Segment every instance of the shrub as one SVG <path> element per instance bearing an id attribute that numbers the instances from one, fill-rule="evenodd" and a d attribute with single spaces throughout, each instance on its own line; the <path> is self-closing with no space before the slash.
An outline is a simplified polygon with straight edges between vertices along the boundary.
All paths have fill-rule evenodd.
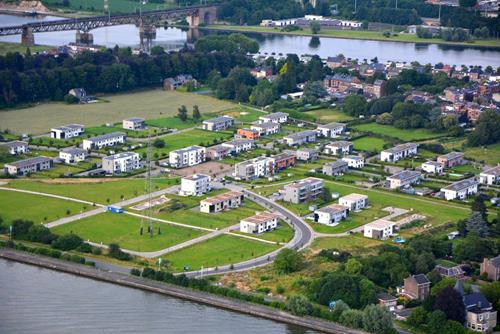
<path id="1" fill-rule="evenodd" d="M 52 247 L 60 250 L 67 251 L 75 249 L 82 245 L 83 241 L 78 235 L 70 233 L 71 234 L 66 234 L 57 238 L 57 239 L 52 242 Z"/>
<path id="2" fill-rule="evenodd" d="M 294 295 L 296 296 L 291 296 L 288 300 L 286 306 L 287 308 L 292 314 L 300 316 L 311 315 L 313 311 L 313 306 L 311 302 L 305 296 L 301 295 Z"/>

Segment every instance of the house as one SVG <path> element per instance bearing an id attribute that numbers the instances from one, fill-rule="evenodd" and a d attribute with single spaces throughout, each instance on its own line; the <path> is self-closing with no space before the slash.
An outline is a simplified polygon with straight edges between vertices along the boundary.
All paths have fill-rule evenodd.
<path id="1" fill-rule="evenodd" d="M 285 152 L 269 157 L 269 159 L 272 170 L 271 172 L 274 174 L 279 172 L 280 171 L 290 167 L 294 166 L 296 162 L 296 157 L 294 154 Z"/>
<path id="2" fill-rule="evenodd" d="M 364 167 L 364 158 L 360 156 L 354 156 L 350 155 L 342 158 L 342 160 L 348 163 L 348 167 L 359 169 Z"/>
<path id="3" fill-rule="evenodd" d="M 385 95 L 385 93 L 386 81 L 384 80 L 376 79 L 373 84 L 364 83 L 363 86 L 363 91 L 365 96 L 370 97 L 379 98 Z"/>
<path id="4" fill-rule="evenodd" d="M 318 151 L 314 149 L 304 148 L 300 149 L 298 149 L 295 151 L 295 155 L 297 159 L 297 160 L 306 161 L 313 161 L 318 159 Z"/>
<path id="5" fill-rule="evenodd" d="M 369 238 L 376 239 L 386 239 L 394 234 L 394 230 L 395 222 L 390 221 L 382 219 L 380 219 L 364 225 L 364 236 Z"/>
<path id="6" fill-rule="evenodd" d="M 88 96 L 85 89 L 83 88 L 74 88 L 70 90 L 69 90 L 68 94 L 73 96 L 77 98 L 78 99 L 80 103 L 88 103 L 94 100 L 95 99 L 91 96 Z"/>
<path id="7" fill-rule="evenodd" d="M 454 103 L 458 102 L 462 102 L 464 99 L 464 95 L 463 91 L 454 87 L 450 87 L 445 89 L 444 90 L 444 97 L 446 101 Z"/>
<path id="8" fill-rule="evenodd" d="M 202 174 L 194 174 L 181 178 L 181 185 L 179 194 L 183 196 L 200 196 L 210 191 L 211 189 L 211 180 L 210 176 Z"/>
<path id="9" fill-rule="evenodd" d="M 191 75 L 187 74 L 182 74 L 178 75 L 174 78 L 171 77 L 164 80 L 163 85 L 164 90 L 175 90 L 180 87 L 188 83 L 188 82 L 192 82 L 196 88 L 197 84 L 198 85 L 197 81 Z"/>
<path id="10" fill-rule="evenodd" d="M 272 69 L 273 68 L 264 66 L 260 66 L 258 67 L 253 68 L 250 70 L 250 74 L 257 79 L 262 79 L 267 78 L 273 75 Z"/>
<path id="11" fill-rule="evenodd" d="M 317 178 L 310 177 L 284 186 L 284 195 L 283 199 L 284 201 L 296 204 L 315 198 L 320 194 L 322 190 L 324 185 L 324 181 Z"/>
<path id="12" fill-rule="evenodd" d="M 305 131 L 294 133 L 283 137 L 284 142 L 290 146 L 296 146 L 308 143 L 312 143 L 316 141 L 316 138 L 317 132 L 313 130 L 305 130 Z"/>
<path id="13" fill-rule="evenodd" d="M 389 181 L 389 189 L 398 189 L 407 187 L 413 184 L 419 184 L 421 177 L 421 173 L 418 171 L 404 170 L 386 178 L 387 181 Z"/>
<path id="14" fill-rule="evenodd" d="M 275 112 L 277 113 L 273 113 L 262 116 L 260 116 L 258 121 L 256 122 L 260 123 L 258 124 L 271 122 L 272 123 L 281 123 L 279 124 L 286 123 L 288 120 L 288 114 L 283 112 Z"/>
<path id="15" fill-rule="evenodd" d="M 324 148 L 324 152 L 325 154 L 336 155 L 344 155 L 352 153 L 353 147 L 353 143 L 348 141 L 337 141 L 327 144 Z"/>
<path id="16" fill-rule="evenodd" d="M 145 119 L 137 117 L 133 117 L 131 118 L 125 119 L 122 121 L 122 125 L 123 129 L 134 130 L 144 129 L 145 127 Z"/>
<path id="17" fill-rule="evenodd" d="M 16 141 L 18 140 L 4 143 L 0 143 L 0 147 L 5 147 L 10 155 L 17 155 L 24 154 L 29 152 L 29 147 L 27 142 L 21 141 Z"/>
<path id="18" fill-rule="evenodd" d="M 278 226 L 279 216 L 278 214 L 270 212 L 260 212 L 255 215 L 241 220 L 240 221 L 240 231 L 246 233 L 260 234 L 261 233 L 274 230 Z"/>
<path id="19" fill-rule="evenodd" d="M 348 211 L 348 207 L 338 204 L 331 204 L 322 208 L 321 208 L 314 211 L 314 221 L 318 223 L 326 225 L 333 226 L 337 225 L 341 220 L 347 218 Z"/>
<path id="20" fill-rule="evenodd" d="M 235 170 L 234 174 L 235 178 L 243 180 L 253 180 L 262 177 L 266 177 L 272 175 L 273 171 L 272 163 L 268 157 L 263 156 L 248 160 L 235 164 Z"/>
<path id="21" fill-rule="evenodd" d="M 336 92 L 340 92 L 342 93 L 352 89 L 362 89 L 362 84 L 359 78 L 345 74 L 337 74 L 333 75 L 326 75 L 323 81 L 323 86 L 329 93 Z"/>
<path id="22" fill-rule="evenodd" d="M 443 172 L 443 165 L 440 163 L 436 161 L 429 161 L 422 163 L 421 168 L 424 172 L 431 174 L 442 174 Z"/>
<path id="23" fill-rule="evenodd" d="M 195 145 L 187 147 L 169 152 L 169 165 L 175 168 L 180 168 L 197 165 L 205 161 L 206 155 L 206 151 L 205 147 Z"/>
<path id="24" fill-rule="evenodd" d="M 250 129 L 258 132 L 260 136 L 265 136 L 274 134 L 280 132 L 281 127 L 280 123 L 268 122 L 267 123 L 253 124 L 251 125 Z"/>
<path id="25" fill-rule="evenodd" d="M 234 118 L 227 116 L 221 116 L 219 117 L 218 117 L 203 121 L 202 127 L 204 130 L 213 131 L 221 131 L 231 127 L 234 126 Z"/>
<path id="26" fill-rule="evenodd" d="M 229 148 L 231 154 L 236 155 L 242 152 L 244 152 L 252 149 L 255 145 L 253 140 L 247 139 L 234 139 L 234 140 L 227 142 L 221 144 L 221 146 Z"/>
<path id="27" fill-rule="evenodd" d="M 227 157 L 231 154 L 231 149 L 228 147 L 220 145 L 217 145 L 206 148 L 206 158 L 212 160 L 221 160 Z"/>
<path id="28" fill-rule="evenodd" d="M 304 92 L 302 91 L 298 91 L 300 92 L 296 92 L 284 94 L 280 96 L 280 100 L 281 99 L 289 101 L 294 101 L 302 99 L 304 95 Z"/>
<path id="29" fill-rule="evenodd" d="M 4 164 L 4 173 L 15 176 L 22 176 L 26 175 L 40 171 L 50 169 L 53 165 L 53 159 L 46 157 L 41 156 L 8 163 Z"/>
<path id="30" fill-rule="evenodd" d="M 464 271 L 460 265 L 450 266 L 445 266 L 439 264 L 435 266 L 434 270 L 444 277 L 449 277 L 457 279 L 461 279 L 465 277 L 465 273 Z"/>
<path id="31" fill-rule="evenodd" d="M 88 156 L 88 151 L 85 150 L 80 148 L 72 147 L 66 147 L 68 148 L 63 148 L 59 153 L 59 158 L 68 164 L 75 163 L 77 163 L 85 160 Z"/>
<path id="32" fill-rule="evenodd" d="M 332 57 L 328 57 L 326 61 L 326 64 L 328 68 L 334 69 L 340 67 L 341 67 L 347 63 L 345 62 L 347 62 L 345 57 L 341 55 L 337 55 L 339 56 Z"/>
<path id="33" fill-rule="evenodd" d="M 88 150 L 96 149 L 99 150 L 104 147 L 113 146 L 119 144 L 124 144 L 126 140 L 126 134 L 122 132 L 115 132 L 106 134 L 86 139 L 84 139 L 82 145 L 83 149 Z"/>
<path id="34" fill-rule="evenodd" d="M 346 129 L 346 125 L 342 123 L 339 123 L 334 122 L 323 125 L 318 125 L 317 130 L 322 136 L 329 138 L 334 138 L 341 135 L 345 130 Z"/>
<path id="35" fill-rule="evenodd" d="M 418 144 L 414 143 L 404 143 L 406 144 L 401 144 L 389 149 L 381 151 L 381 155 L 380 160 L 386 162 L 390 162 L 394 163 L 402 159 L 413 156 L 417 155 Z"/>
<path id="36" fill-rule="evenodd" d="M 340 175 L 348 171 L 348 163 L 342 160 L 338 160 L 334 162 L 325 163 L 322 168 L 322 173 L 325 175 L 331 176 L 335 176 Z"/>
<path id="37" fill-rule="evenodd" d="M 230 191 L 216 196 L 210 197 L 200 201 L 200 212 L 207 213 L 216 213 L 221 211 L 239 207 L 243 203 L 244 197 L 241 192 L 234 191 Z"/>
<path id="38" fill-rule="evenodd" d="M 411 299 L 416 299 L 422 301 L 429 296 L 431 283 L 428 279 L 424 274 L 418 274 L 416 275 L 412 275 L 404 279 L 404 290 L 403 294 L 407 297 Z"/>
<path id="39" fill-rule="evenodd" d="M 108 174 L 113 174 L 128 173 L 141 168 L 140 157 L 138 153 L 132 152 L 123 152 L 116 154 L 112 155 L 102 158 L 102 169 Z"/>
<path id="40" fill-rule="evenodd" d="M 77 137 L 83 134 L 85 130 L 84 126 L 80 124 L 67 124 L 69 125 L 61 126 L 56 128 L 52 128 L 51 131 L 51 138 L 64 140 L 70 138 Z"/>
<path id="41" fill-rule="evenodd" d="M 464 158 L 464 154 L 460 152 L 451 152 L 449 153 L 444 155 L 438 156 L 437 161 L 437 162 L 441 164 L 443 168 L 450 168 L 455 166 L 464 164 L 465 162 Z"/>
<path id="42" fill-rule="evenodd" d="M 489 259 L 484 257 L 483 261 L 480 266 L 480 273 L 482 274 L 486 274 L 489 280 L 497 281 L 500 280 L 500 255 L 496 257 Z"/>
<path id="43" fill-rule="evenodd" d="M 237 131 L 236 136 L 240 138 L 244 138 L 252 140 L 258 140 L 260 137 L 260 132 L 254 129 L 242 128 L 238 128 Z"/>
<path id="44" fill-rule="evenodd" d="M 367 207 L 368 205 L 368 197 L 369 196 L 360 194 L 354 193 L 347 195 L 339 198 L 339 199 L 338 203 L 348 208 L 349 211 L 358 211 Z"/>
<path id="45" fill-rule="evenodd" d="M 478 191 L 479 182 L 475 178 L 467 179 L 455 182 L 441 189 L 441 193 L 442 191 L 446 200 L 451 200 L 458 199 L 462 200 L 466 198 L 470 195 L 476 194 Z"/>
<path id="46" fill-rule="evenodd" d="M 397 298 L 387 293 L 382 292 L 377 294 L 376 297 L 378 301 L 378 305 L 382 307 L 386 307 L 391 312 L 396 310 L 397 306 Z"/>
<path id="47" fill-rule="evenodd" d="M 479 181 L 481 184 L 492 185 L 496 184 L 500 182 L 500 165 L 497 166 L 489 169 L 487 169 L 480 173 L 479 177 Z"/>
<path id="48" fill-rule="evenodd" d="M 465 294 L 462 282 L 461 280 L 457 280 L 454 288 L 462 297 L 463 303 L 465 307 L 466 317 L 465 327 L 473 331 L 484 333 L 489 333 L 493 331 L 497 324 L 497 311 L 494 310 L 491 303 L 487 299 L 481 292 L 474 292 L 467 294 Z"/>

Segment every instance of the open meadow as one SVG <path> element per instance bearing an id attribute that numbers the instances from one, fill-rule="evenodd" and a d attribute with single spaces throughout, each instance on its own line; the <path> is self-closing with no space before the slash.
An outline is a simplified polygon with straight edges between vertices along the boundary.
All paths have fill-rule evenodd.
<path id="1" fill-rule="evenodd" d="M 384 125 L 376 123 L 366 123 L 357 125 L 353 126 L 353 128 L 358 131 L 365 132 L 370 132 L 376 135 L 380 135 L 397 138 L 403 141 L 421 140 L 430 139 L 446 136 L 446 134 L 432 131 L 427 129 L 399 129 L 390 125 Z"/>

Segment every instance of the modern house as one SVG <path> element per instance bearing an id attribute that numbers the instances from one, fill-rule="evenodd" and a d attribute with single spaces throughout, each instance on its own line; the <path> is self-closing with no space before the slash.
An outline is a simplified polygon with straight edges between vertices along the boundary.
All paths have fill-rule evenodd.
<path id="1" fill-rule="evenodd" d="M 343 219 L 347 218 L 348 211 L 349 207 L 338 204 L 331 204 L 322 208 L 321 208 L 314 211 L 314 221 L 318 223 L 326 225 L 333 226 L 337 225 Z"/>
<path id="2" fill-rule="evenodd" d="M 337 141 L 327 144 L 324 148 L 324 152 L 325 154 L 334 155 L 344 155 L 351 154 L 353 149 L 353 143 L 348 141 Z"/>
<path id="3" fill-rule="evenodd" d="M 200 212 L 207 213 L 216 213 L 221 211 L 239 207 L 242 203 L 244 199 L 243 193 L 235 191 L 229 191 L 231 192 L 224 193 L 216 196 L 210 197 L 200 201 Z"/>
<path id="4" fill-rule="evenodd" d="M 234 126 L 234 118 L 227 116 L 222 116 L 203 121 L 202 127 L 204 130 L 213 131 L 221 131 L 231 127 Z"/>
<path id="5" fill-rule="evenodd" d="M 24 154 L 29 152 L 29 147 L 27 142 L 21 141 L 16 141 L 18 140 L 4 143 L 0 143 L 0 147 L 5 147 L 9 153 L 9 154 L 13 155 L 17 155 Z"/>
<path id="6" fill-rule="evenodd" d="M 294 154 L 285 152 L 283 153 L 277 154 L 270 157 L 269 158 L 270 163 L 272 168 L 272 172 L 273 174 L 277 173 L 282 170 L 286 169 L 295 165 L 296 161 L 296 157 Z"/>
<path id="7" fill-rule="evenodd" d="M 387 293 L 381 292 L 383 293 L 378 293 L 376 296 L 378 303 L 378 305 L 382 307 L 386 307 L 391 312 L 396 310 L 397 306 L 397 298 Z"/>
<path id="8" fill-rule="evenodd" d="M 418 274 L 416 275 L 412 275 L 404 279 L 404 285 L 403 294 L 407 297 L 411 299 L 415 299 L 423 301 L 426 297 L 427 298 L 430 292 L 430 287 L 431 283 L 428 279 L 424 274 Z"/>
<path id="9" fill-rule="evenodd" d="M 466 198 L 470 195 L 476 194 L 478 191 L 479 183 L 475 178 L 467 179 L 455 182 L 441 189 L 441 193 L 442 191 L 446 200 L 451 200 L 458 199 L 462 200 Z"/>
<path id="10" fill-rule="evenodd" d="M 47 157 L 39 156 L 40 157 L 35 157 L 14 162 L 5 164 L 4 169 L 5 173 L 11 175 L 23 176 L 29 174 L 38 172 L 44 170 L 50 169 L 53 165 L 53 160 Z"/>
<path id="11" fill-rule="evenodd" d="M 260 136 L 265 136 L 275 134 L 281 131 L 281 127 L 280 123 L 270 122 L 266 122 L 268 123 L 262 123 L 252 124 L 250 128 L 250 129 L 258 132 Z"/>
<path id="12" fill-rule="evenodd" d="M 137 130 L 144 129 L 145 127 L 145 119 L 137 117 L 133 117 L 131 118 L 125 119 L 122 121 L 122 125 L 123 129 L 133 130 Z"/>
<path id="13" fill-rule="evenodd" d="M 482 263 L 481 264 L 480 269 L 480 273 L 482 274 L 486 274 L 489 280 L 497 281 L 500 280 L 500 255 L 498 256 L 490 259 L 486 258 L 484 258 Z"/>
<path id="14" fill-rule="evenodd" d="M 67 125 L 66 125 L 51 129 L 51 138 L 64 140 L 67 139 L 80 136 L 84 133 L 85 129 L 84 125 L 78 124 L 69 124 Z"/>
<path id="15" fill-rule="evenodd" d="M 422 162 L 421 169 L 425 172 L 431 174 L 442 174 L 444 169 L 442 164 L 436 161 L 427 161 L 423 163 Z"/>
<path id="16" fill-rule="evenodd" d="M 394 163 L 402 159 L 413 156 L 417 155 L 418 144 L 414 143 L 404 143 L 406 144 L 401 144 L 389 149 L 385 150 L 381 152 L 380 160 L 386 162 L 390 162 Z"/>
<path id="17" fill-rule="evenodd" d="M 66 147 L 68 148 L 63 148 L 59 153 L 59 158 L 68 164 L 75 163 L 77 163 L 85 160 L 88 156 L 88 151 L 85 150 L 80 148 L 74 147 Z"/>
<path id="18" fill-rule="evenodd" d="M 339 123 L 333 122 L 323 125 L 318 125 L 317 130 L 320 134 L 322 136 L 329 138 L 334 138 L 341 135 L 345 130 L 346 129 L 346 125 L 342 123 Z"/>
<path id="19" fill-rule="evenodd" d="M 112 155 L 102 158 L 102 169 L 108 174 L 115 174 L 128 173 L 140 168 L 141 168 L 140 157 L 138 153 L 132 152 L 124 152 Z"/>
<path id="20" fill-rule="evenodd" d="M 496 184 L 500 182 L 500 165 L 497 166 L 492 168 L 487 169 L 480 173 L 479 177 L 479 181 L 481 184 L 492 185 Z"/>
<path id="21" fill-rule="evenodd" d="M 413 184 L 419 184 L 421 177 L 421 173 L 418 171 L 406 170 L 402 170 L 404 171 L 399 172 L 388 177 L 386 179 L 389 183 L 389 189 L 398 189 L 407 187 Z"/>
<path id="22" fill-rule="evenodd" d="M 295 151 L 295 155 L 297 159 L 297 160 L 306 161 L 313 161 L 318 159 L 318 151 L 314 149 L 304 148 L 300 149 L 298 149 Z"/>
<path id="23" fill-rule="evenodd" d="M 348 163 L 342 160 L 338 160 L 333 162 L 325 163 L 322 168 L 322 172 L 324 175 L 333 176 L 337 176 L 342 174 L 348 171 Z"/>
<path id="24" fill-rule="evenodd" d="M 274 230 L 278 226 L 278 222 L 280 217 L 278 214 L 269 212 L 260 212 L 255 215 L 241 220 L 240 221 L 240 231 L 246 233 L 260 234 L 261 233 Z"/>
<path id="25" fill-rule="evenodd" d="M 120 144 L 124 144 L 126 140 L 126 134 L 122 132 L 114 132 L 112 133 L 106 134 L 86 139 L 84 139 L 82 145 L 83 149 L 88 150 L 96 149 L 98 150 L 103 148 Z"/>
<path id="26" fill-rule="evenodd" d="M 253 159 L 248 160 L 235 164 L 235 170 L 234 175 L 237 179 L 246 180 L 253 180 L 262 177 L 266 177 L 272 175 L 273 171 L 272 163 L 268 157 L 261 156 Z"/>
<path id="27" fill-rule="evenodd" d="M 310 177 L 284 186 L 284 195 L 283 199 L 284 201 L 296 204 L 301 203 L 308 200 L 316 198 L 320 194 L 322 190 L 325 182 L 321 179 Z"/>
<path id="28" fill-rule="evenodd" d="M 347 155 L 349 156 L 343 156 L 342 160 L 348 163 L 348 167 L 352 168 L 359 169 L 364 167 L 364 158 L 360 156 Z"/>
<path id="29" fill-rule="evenodd" d="M 253 140 L 247 139 L 234 139 L 234 140 L 227 142 L 221 144 L 221 146 L 229 148 L 231 154 L 236 155 L 242 152 L 244 152 L 253 149 L 255 144 Z"/>
<path id="30" fill-rule="evenodd" d="M 175 168 L 180 168 L 192 166 L 199 164 L 205 161 L 206 155 L 206 151 L 205 147 L 199 146 L 191 146 L 172 151 L 169 154 L 169 165 Z"/>
<path id="31" fill-rule="evenodd" d="M 368 205 L 368 197 L 369 196 L 360 194 L 353 193 L 348 195 L 339 198 L 339 199 L 338 203 L 348 208 L 349 211 L 358 211 L 367 207 Z"/>
<path id="32" fill-rule="evenodd" d="M 443 155 L 437 157 L 437 162 L 441 164 L 443 168 L 450 168 L 455 166 L 464 164 L 465 162 L 464 158 L 464 154 L 460 152 L 450 152 L 450 153 Z"/>
<path id="33" fill-rule="evenodd" d="M 288 120 L 288 114 L 283 112 L 275 112 L 277 113 L 273 113 L 262 116 L 259 117 L 258 123 L 267 123 L 269 122 L 274 123 L 278 123 L 282 124 L 287 122 Z"/>
<path id="34" fill-rule="evenodd" d="M 394 222 L 382 219 L 380 219 L 364 225 L 364 236 L 369 238 L 376 239 L 386 239 L 393 235 L 396 223 Z"/>
<path id="35" fill-rule="evenodd" d="M 210 191 L 211 189 L 211 180 L 210 176 L 202 174 L 195 174 L 188 176 L 181 178 L 181 185 L 179 194 L 183 196 L 200 196 Z"/>
<path id="36" fill-rule="evenodd" d="M 313 130 L 306 130 L 300 132 L 294 133 L 283 137 L 284 142 L 290 146 L 296 146 L 309 143 L 312 143 L 316 141 L 317 132 Z"/>
<path id="37" fill-rule="evenodd" d="M 230 155 L 232 150 L 228 147 L 221 145 L 217 145 L 206 148 L 206 158 L 212 160 L 221 160 Z"/>
<path id="38" fill-rule="evenodd" d="M 260 137 L 260 132 L 254 129 L 242 128 L 238 128 L 237 131 L 236 136 L 240 138 L 244 138 L 252 140 L 258 140 Z"/>
<path id="39" fill-rule="evenodd" d="M 454 288 L 462 297 L 466 312 L 466 318 L 465 327 L 473 331 L 484 333 L 489 333 L 493 331 L 497 324 L 497 311 L 495 311 L 491 304 L 481 292 L 474 292 L 467 294 L 464 291 L 463 285 L 461 280 L 457 280 Z"/>

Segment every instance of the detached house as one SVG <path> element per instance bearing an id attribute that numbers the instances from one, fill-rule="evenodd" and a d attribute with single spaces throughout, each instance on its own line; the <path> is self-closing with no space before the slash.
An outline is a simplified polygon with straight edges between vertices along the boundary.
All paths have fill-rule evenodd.
<path id="1" fill-rule="evenodd" d="M 181 178 L 181 182 L 180 195 L 187 196 L 200 196 L 210 191 L 211 189 L 210 176 L 202 174 L 195 174 Z"/>
<path id="2" fill-rule="evenodd" d="M 346 124 L 333 122 L 324 125 L 320 125 L 317 127 L 317 131 L 323 136 L 329 138 L 334 138 L 340 135 L 344 132 L 346 128 Z"/>
<path id="3" fill-rule="evenodd" d="M 39 156 L 40 157 L 35 157 L 27 159 L 5 164 L 4 167 L 5 174 L 23 176 L 29 174 L 38 172 L 44 170 L 50 169 L 53 165 L 53 160 L 47 157 Z"/>
<path id="4" fill-rule="evenodd" d="M 337 204 L 331 204 L 329 205 L 314 211 L 314 221 L 321 224 L 332 226 L 336 225 L 343 219 L 347 218 L 348 207 L 343 205 Z"/>
<path id="5" fill-rule="evenodd" d="M 322 172 L 324 175 L 331 176 L 335 176 L 343 174 L 348 171 L 348 163 L 342 160 L 338 160 L 334 162 L 325 163 L 322 168 Z"/>
<path id="6" fill-rule="evenodd" d="M 431 282 L 428 279 L 424 274 L 414 275 L 410 276 L 404 280 L 404 290 L 403 294 L 407 296 L 407 297 L 411 299 L 415 299 L 423 301 L 429 295 Z"/>
<path id="7" fill-rule="evenodd" d="M 322 190 L 325 182 L 321 179 L 310 177 L 305 179 L 289 184 L 284 187 L 284 195 L 283 199 L 284 201 L 296 204 L 315 198 L 320 194 Z"/>
<path id="8" fill-rule="evenodd" d="M 471 178 L 469 179 L 463 180 L 453 183 L 447 187 L 441 188 L 441 192 L 443 192 L 446 200 L 451 200 L 458 199 L 463 200 L 469 196 L 477 193 L 479 184 L 475 178 Z"/>
<path id="9" fill-rule="evenodd" d="M 85 129 L 84 125 L 78 124 L 67 124 L 69 125 L 61 126 L 56 128 L 52 128 L 51 131 L 51 138 L 65 140 L 63 139 L 67 139 L 80 136 L 84 133 Z"/>
<path id="10" fill-rule="evenodd" d="M 496 184 L 500 182 L 500 165 L 497 166 L 489 169 L 487 169 L 480 173 L 479 181 L 481 184 L 492 185 Z"/>
<path id="11" fill-rule="evenodd" d="M 126 140 L 126 134 L 122 132 L 114 132 L 112 133 L 106 134 L 86 139 L 84 139 L 82 145 L 83 149 L 88 150 L 97 149 L 97 150 L 101 149 L 105 147 L 113 146 L 119 144 L 124 144 Z"/>
<path id="12" fill-rule="evenodd" d="M 339 204 L 344 206 L 348 208 L 349 211 L 358 211 L 367 207 L 368 205 L 368 197 L 369 196 L 360 194 L 353 193 L 339 198 Z"/>
<path id="13" fill-rule="evenodd" d="M 231 154 L 236 155 L 242 152 L 244 152 L 250 150 L 254 147 L 254 141 L 249 139 L 236 139 L 231 141 L 220 144 L 224 147 L 230 148 L 229 149 Z"/>
<path id="14" fill-rule="evenodd" d="M 306 130 L 301 132 L 295 133 L 288 135 L 283 138 L 284 142 L 290 146 L 296 146 L 309 143 L 312 143 L 316 141 L 316 135 L 317 135 L 316 131 L 312 130 Z"/>
<path id="15" fill-rule="evenodd" d="M 418 144 L 414 143 L 404 143 L 406 144 L 401 144 L 389 149 L 382 151 L 380 157 L 381 161 L 394 163 L 402 159 L 413 156 L 417 155 Z"/>
<path id="16" fill-rule="evenodd" d="M 324 151 L 325 154 L 336 155 L 346 155 L 352 153 L 353 147 L 353 143 L 348 141 L 337 141 L 329 143 L 325 146 Z"/>
<path id="17" fill-rule="evenodd" d="M 489 333 L 493 331 L 497 324 L 497 311 L 494 310 L 491 304 L 481 292 L 474 292 L 467 294 L 464 291 L 462 281 L 458 280 L 457 281 L 454 288 L 462 297 L 466 312 L 466 321 L 465 326 L 471 330 L 482 333 Z"/>
<path id="18" fill-rule="evenodd" d="M 274 230 L 278 226 L 279 216 L 278 214 L 269 212 L 260 212 L 255 215 L 241 220 L 240 223 L 240 231 L 246 233 L 259 234 L 265 232 Z"/>
<path id="19" fill-rule="evenodd" d="M 429 161 L 422 163 L 421 168 L 424 172 L 432 174 L 439 174 L 443 173 L 443 168 L 442 164 L 436 161 Z"/>
<path id="20" fill-rule="evenodd" d="M 226 116 L 222 116 L 203 121 L 203 125 L 202 126 L 204 130 L 213 131 L 221 131 L 231 127 L 234 126 L 234 120 L 232 117 Z"/>
<path id="21" fill-rule="evenodd" d="M 444 155 L 438 156 L 437 161 L 437 162 L 441 164 L 443 168 L 450 168 L 455 166 L 464 164 L 465 162 L 464 158 L 464 154 L 460 152 L 451 152 L 449 153 Z"/>
<path id="22" fill-rule="evenodd" d="M 342 158 L 342 160 L 348 163 L 348 167 L 353 168 L 359 169 L 364 167 L 364 158 L 360 156 L 354 156 L 350 155 Z"/>
<path id="23" fill-rule="evenodd" d="M 260 136 L 265 136 L 274 134 L 279 132 L 281 127 L 280 123 L 268 122 L 267 123 L 253 124 L 251 125 L 250 129 L 258 132 Z"/>
<path id="24" fill-rule="evenodd" d="M 59 153 L 59 158 L 68 164 L 75 163 L 77 163 L 83 161 L 88 157 L 88 151 L 85 150 L 80 148 L 72 147 L 62 149 Z"/>
<path id="25" fill-rule="evenodd" d="M 481 262 L 480 271 L 481 274 L 485 273 L 490 280 L 496 281 L 500 280 L 500 255 L 492 259 L 484 258 L 482 264 Z"/>
<path id="26" fill-rule="evenodd" d="M 133 118 L 129 118 L 122 121 L 122 125 L 123 129 L 134 130 L 144 129 L 145 127 L 145 119 L 137 117 L 131 117 Z"/>
<path id="27" fill-rule="evenodd" d="M 318 151 L 314 149 L 304 148 L 300 149 L 297 149 L 295 153 L 297 160 L 306 161 L 313 161 L 318 159 Z"/>
<path id="28" fill-rule="evenodd" d="M 216 213 L 221 211 L 239 207 L 242 203 L 244 199 L 243 193 L 235 191 L 231 191 L 226 193 L 204 199 L 204 200 L 200 201 L 200 212 L 207 213 Z"/>
<path id="29" fill-rule="evenodd" d="M 10 141 L 12 142 L 8 142 L 0 144 L 1 147 L 5 147 L 9 153 L 9 154 L 13 155 L 17 155 L 24 154 L 29 152 L 29 147 L 27 142 L 21 141 Z"/>
<path id="30" fill-rule="evenodd" d="M 132 152 L 123 152 L 102 158 L 102 169 L 108 174 L 113 174 L 128 173 L 140 168 L 141 168 L 140 157 L 138 153 Z"/>
<path id="31" fill-rule="evenodd" d="M 277 113 L 273 113 L 262 116 L 260 116 L 258 122 L 259 124 L 264 123 L 269 123 L 267 122 L 274 123 L 281 123 L 279 124 L 286 123 L 288 120 L 288 114 L 283 112 L 275 112 Z"/>
<path id="32" fill-rule="evenodd" d="M 387 181 L 389 181 L 389 185 L 390 189 L 397 189 L 406 187 L 411 185 L 412 184 L 419 183 L 421 178 L 421 173 L 418 171 L 404 170 L 386 178 Z"/>
<path id="33" fill-rule="evenodd" d="M 206 151 L 205 147 L 197 146 L 195 145 L 172 151 L 169 154 L 169 163 L 172 167 L 176 168 L 180 168 L 197 165 L 205 161 L 206 155 Z"/>

